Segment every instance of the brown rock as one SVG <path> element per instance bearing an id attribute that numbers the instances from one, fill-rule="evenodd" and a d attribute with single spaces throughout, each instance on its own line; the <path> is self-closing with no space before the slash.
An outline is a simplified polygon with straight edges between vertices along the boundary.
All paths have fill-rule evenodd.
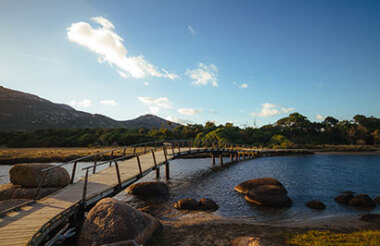
<path id="1" fill-rule="evenodd" d="M 246 194 L 251 190 L 259 186 L 264 185 L 273 185 L 277 186 L 281 188 L 286 192 L 286 190 L 282 184 L 277 180 L 272 178 L 266 177 L 262 177 L 264 178 L 257 178 L 245 181 L 235 187 L 235 191 L 239 192 L 240 193 Z"/>
<path id="2" fill-rule="evenodd" d="M 214 211 L 218 209 L 219 207 L 213 200 L 205 198 L 201 198 L 199 201 L 199 208 L 200 210 L 204 210 L 208 211 L 206 210 Z"/>
<path id="3" fill-rule="evenodd" d="M 17 164 L 13 166 L 9 171 L 10 180 L 12 184 L 19 185 L 26 187 L 38 187 L 40 181 L 44 175 L 44 171 L 43 173 L 42 170 L 53 166 L 54 165 L 46 164 L 33 163 L 31 164 Z M 70 176 L 66 170 L 62 167 L 58 167 L 49 171 L 45 177 L 43 182 L 42 187 L 60 187 L 68 185 L 70 182 Z"/>
<path id="4" fill-rule="evenodd" d="M 376 204 L 368 195 L 364 194 L 359 194 L 350 200 L 348 204 L 353 206 L 366 207 L 375 207 L 376 205 Z"/>
<path id="5" fill-rule="evenodd" d="M 373 200 L 376 202 L 379 204 L 380 204 L 380 196 L 378 196 Z"/>
<path id="6" fill-rule="evenodd" d="M 37 188 L 27 188 L 16 185 L 9 183 L 8 184 L 4 184 L 0 185 L 0 200 L 17 199 L 33 199 L 37 190 Z M 41 188 L 38 194 L 37 200 L 49 194 L 58 190 L 60 188 L 56 187 L 50 187 L 46 188 Z"/>
<path id="7" fill-rule="evenodd" d="M 168 188 L 166 184 L 162 182 L 142 182 L 131 185 L 125 191 L 133 195 L 152 196 L 166 196 L 168 193 Z"/>
<path id="8" fill-rule="evenodd" d="M 342 193 L 336 197 L 335 198 L 334 200 L 339 203 L 346 204 L 348 204 L 351 199 L 355 197 L 354 196 L 353 193 Z"/>
<path id="9" fill-rule="evenodd" d="M 190 198 L 185 198 L 187 199 L 182 199 L 177 202 L 178 203 L 173 204 L 173 208 L 174 207 L 181 210 L 198 210 L 199 208 L 199 202 L 194 199 Z"/>
<path id="10" fill-rule="evenodd" d="M 373 222 L 380 223 L 380 214 L 365 214 L 359 219 L 367 222 Z"/>
<path id="11" fill-rule="evenodd" d="M 313 209 L 317 209 L 322 210 L 326 209 L 326 208 L 325 204 L 320 201 L 317 200 L 313 200 L 308 202 L 307 201 L 306 206 Z"/>
<path id="12" fill-rule="evenodd" d="M 231 243 L 231 246 L 274 246 L 274 244 L 268 241 L 258 237 L 254 237 L 242 236 L 244 237 L 239 237 L 234 239 Z"/>
<path id="13" fill-rule="evenodd" d="M 160 222 L 152 216 L 141 212 L 120 201 L 110 198 L 105 198 L 98 202 L 89 212 L 80 231 L 78 242 L 79 246 L 110 244 L 130 240 L 134 240 L 139 244 L 143 244 L 148 241 L 148 240 L 156 229 L 161 226 Z"/>
<path id="14" fill-rule="evenodd" d="M 290 198 L 286 195 L 287 193 L 283 188 L 275 185 L 261 185 L 250 191 L 248 193 L 245 197 L 246 201 L 262 206 L 274 207 L 281 208 L 286 207 L 290 207 L 292 206 L 292 202 Z"/>

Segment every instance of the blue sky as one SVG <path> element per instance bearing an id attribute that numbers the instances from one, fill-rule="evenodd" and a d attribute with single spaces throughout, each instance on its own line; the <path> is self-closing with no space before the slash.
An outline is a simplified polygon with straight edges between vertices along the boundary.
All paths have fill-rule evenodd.
<path id="1" fill-rule="evenodd" d="M 54 102 L 71 104 L 76 109 L 93 113 L 100 113 L 119 120 L 130 119 L 146 113 L 153 113 L 161 117 L 185 123 L 202 123 L 212 119 L 219 123 L 231 122 L 243 126 L 252 126 L 254 122 L 259 126 L 276 121 L 292 112 L 302 113 L 315 122 L 330 114 L 340 119 L 350 119 L 356 114 L 380 116 L 380 1 L 374 1 L 35 1 L 12 1 L 2 0 L 0 4 L 0 84 L 6 87 L 35 94 Z"/>

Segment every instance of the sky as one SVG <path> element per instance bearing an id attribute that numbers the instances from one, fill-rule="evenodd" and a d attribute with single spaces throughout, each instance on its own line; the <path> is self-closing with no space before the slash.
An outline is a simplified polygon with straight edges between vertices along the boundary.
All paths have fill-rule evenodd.
<path id="1" fill-rule="evenodd" d="M 218 124 L 230 122 L 240 126 L 261 126 L 275 121 L 297 111 L 313 121 L 321 121 L 327 116 L 333 116 L 341 120 L 350 119 L 357 114 L 380 117 L 380 1 L 351 1 L 347 0 L 311 1 L 211 1 L 207 0 L 193 1 L 149 1 L 34 1 L 2 0 L 0 4 L 0 85 L 9 88 L 38 95 L 53 102 L 68 104 L 78 110 L 106 115 L 118 120 L 125 120 L 149 113 L 184 124 L 214 121 Z"/>

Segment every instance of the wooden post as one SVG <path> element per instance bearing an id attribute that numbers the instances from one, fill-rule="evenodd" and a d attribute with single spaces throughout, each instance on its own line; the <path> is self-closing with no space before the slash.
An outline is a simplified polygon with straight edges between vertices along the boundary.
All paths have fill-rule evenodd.
<path id="1" fill-rule="evenodd" d="M 165 175 L 167 181 L 169 178 L 169 163 L 167 157 L 167 150 L 165 146 L 164 145 L 163 152 L 164 150 L 165 162 Z"/>
<path id="2" fill-rule="evenodd" d="M 118 181 L 120 189 L 121 187 L 121 180 L 119 168 L 117 161 L 115 161 L 115 165 Z"/>
<path id="3" fill-rule="evenodd" d="M 220 151 L 219 155 L 220 165 L 223 166 L 223 155 Z"/>
<path id="4" fill-rule="evenodd" d="M 86 195 L 87 190 L 88 178 L 88 170 L 90 169 L 87 169 L 86 172 L 84 185 L 83 189 L 82 198 L 84 207 L 85 209 Z"/>
<path id="5" fill-rule="evenodd" d="M 157 164 L 154 152 L 153 150 L 151 151 L 153 159 L 156 172 L 156 178 L 159 178 L 160 176 L 160 170 L 157 166 Z"/>
<path id="6" fill-rule="evenodd" d="M 140 177 L 142 177 L 142 170 L 139 156 L 137 154 L 136 156 L 138 165 L 140 174 Z"/>
<path id="7" fill-rule="evenodd" d="M 109 167 L 113 166 L 112 165 L 112 161 L 114 153 L 114 152 L 112 149 L 111 156 L 111 162 L 110 160 Z"/>
<path id="8" fill-rule="evenodd" d="M 73 167 L 72 172 L 70 184 L 73 184 L 75 178 L 75 174 L 77 165 L 77 161 L 76 163 L 75 161 Z"/>
<path id="9" fill-rule="evenodd" d="M 97 157 L 98 156 L 95 156 L 94 165 L 93 169 L 93 173 L 94 175 L 96 171 Z"/>
<path id="10" fill-rule="evenodd" d="M 134 147 L 133 154 L 137 153 L 136 152 L 136 147 Z"/>
<path id="11" fill-rule="evenodd" d="M 233 154 L 230 154 L 230 162 L 233 162 Z"/>
<path id="12" fill-rule="evenodd" d="M 172 150 L 173 159 L 175 157 L 174 146 L 172 143 L 171 147 L 173 148 L 171 148 Z"/>
<path id="13" fill-rule="evenodd" d="M 212 165 L 215 165 L 215 157 L 214 153 L 210 154 L 212 155 Z"/>

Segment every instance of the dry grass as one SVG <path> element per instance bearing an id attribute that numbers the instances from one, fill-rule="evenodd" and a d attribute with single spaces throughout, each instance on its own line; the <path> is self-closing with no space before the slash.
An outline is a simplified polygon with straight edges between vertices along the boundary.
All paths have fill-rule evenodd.
<path id="1" fill-rule="evenodd" d="M 94 147 L 90 148 L 80 147 L 76 147 L 74 148 L 0 148 L 0 164 L 11 164 L 25 162 L 60 162 L 69 161 L 77 158 L 95 154 L 100 153 L 106 151 L 110 151 L 104 154 L 102 158 L 106 159 L 111 157 L 111 150 L 115 149 L 115 147 Z M 112 156 L 121 156 L 125 150 L 121 149 L 114 152 Z M 131 154 L 135 150 L 132 148 L 126 149 L 126 154 Z M 136 152 L 137 151 L 143 151 L 145 148 L 137 148 Z"/>
<path id="2" fill-rule="evenodd" d="M 358 246 L 362 246 L 366 245 L 371 246 L 380 245 L 380 230 L 368 230 L 360 231 L 345 233 L 341 233 L 326 231 L 318 231 L 312 230 L 304 233 L 293 233 L 285 234 L 281 236 L 286 244 L 290 245 L 301 246 L 313 246 L 336 245 L 349 246 L 353 245 Z"/>

